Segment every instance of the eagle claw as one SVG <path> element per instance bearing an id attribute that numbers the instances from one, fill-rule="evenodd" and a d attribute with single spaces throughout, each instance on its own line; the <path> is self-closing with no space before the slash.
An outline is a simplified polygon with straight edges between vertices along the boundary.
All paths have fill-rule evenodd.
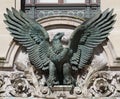
<path id="1" fill-rule="evenodd" d="M 49 77 L 46 83 L 47 83 L 48 86 L 52 86 L 60 84 L 59 83 L 59 81 L 55 78 L 57 77 Z"/>
<path id="2" fill-rule="evenodd" d="M 65 77 L 63 81 L 64 84 L 67 85 L 75 85 L 75 79 L 71 76 L 67 76 L 69 77 Z"/>

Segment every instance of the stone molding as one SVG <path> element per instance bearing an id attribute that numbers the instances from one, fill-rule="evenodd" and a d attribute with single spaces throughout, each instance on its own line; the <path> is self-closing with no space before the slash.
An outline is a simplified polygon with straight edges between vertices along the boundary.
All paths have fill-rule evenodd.
<path id="1" fill-rule="evenodd" d="M 9 70 L 13 68 L 14 60 L 17 52 L 19 48 L 19 46 L 13 41 L 12 41 L 9 48 L 7 53 L 6 56 L 7 57 L 0 58 L 0 70 Z"/>
<path id="2" fill-rule="evenodd" d="M 60 15 L 65 16 L 73 16 L 85 18 L 90 18 L 96 14 L 96 13 L 100 12 L 100 4 L 94 5 L 87 4 L 79 5 L 80 4 L 76 5 L 48 5 L 50 4 L 46 5 L 48 4 L 44 5 L 36 5 L 32 4 L 34 5 L 26 5 L 25 8 L 25 12 L 29 17 L 33 19 L 44 18 L 52 16 L 62 16 Z"/>

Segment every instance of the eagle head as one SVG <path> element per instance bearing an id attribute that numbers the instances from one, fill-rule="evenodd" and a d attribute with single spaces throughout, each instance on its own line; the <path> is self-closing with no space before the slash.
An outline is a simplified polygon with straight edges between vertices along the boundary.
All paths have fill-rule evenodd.
<path id="1" fill-rule="evenodd" d="M 64 35 L 64 33 L 62 32 L 60 32 L 56 34 L 55 35 L 53 38 L 53 40 L 61 40 L 61 39 Z"/>

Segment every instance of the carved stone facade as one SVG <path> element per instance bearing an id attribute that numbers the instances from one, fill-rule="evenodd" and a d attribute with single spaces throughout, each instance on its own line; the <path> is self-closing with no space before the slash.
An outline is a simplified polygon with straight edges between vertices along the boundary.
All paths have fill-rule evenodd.
<path id="1" fill-rule="evenodd" d="M 80 6 L 76 7 L 68 6 L 69 7 L 61 6 L 50 6 L 52 7 L 48 6 L 40 7 L 41 6 L 33 7 L 26 6 L 25 12 L 32 18 L 34 19 L 43 18 L 51 16 L 74 16 L 84 18 L 89 18 L 93 16 L 98 12 L 100 12 L 100 10 L 99 6 L 91 7 L 85 7 L 87 6 L 79 7 Z"/>
<path id="2" fill-rule="evenodd" d="M 33 19 L 44 18 L 52 16 L 72 16 L 76 17 L 87 18 L 87 19 L 92 17 L 93 16 L 97 13 L 100 12 L 100 0 L 97 0 L 97 3 L 95 4 L 91 4 L 89 0 L 86 0 L 86 3 L 84 4 L 76 4 L 74 5 L 70 4 L 64 5 L 66 4 L 61 5 L 63 4 L 59 5 L 61 4 L 55 5 L 56 4 L 49 5 L 51 4 L 42 5 L 41 3 L 41 5 L 33 3 L 34 4 L 26 4 L 25 7 L 25 11 L 29 17 L 31 17 Z"/>
<path id="3" fill-rule="evenodd" d="M 113 46 L 109 39 L 108 39 L 96 48 L 92 59 L 91 60 L 91 65 L 77 73 L 76 74 L 77 86 L 74 87 L 70 86 L 65 86 L 67 85 L 61 86 L 62 85 L 51 87 L 53 88 L 48 88 L 45 84 L 46 80 L 45 76 L 41 73 L 41 76 L 38 76 L 38 72 L 40 75 L 40 72 L 36 71 L 30 63 L 27 54 L 23 48 L 14 42 L 12 41 L 9 46 L 6 57 L 0 57 L 0 97 L 13 97 L 19 97 L 45 99 L 82 99 L 96 97 L 102 97 L 101 99 L 103 99 L 103 97 L 109 97 L 108 99 L 119 99 L 120 95 L 120 65 L 120 60 L 118 56 L 116 56 Z M 70 38 L 68 34 L 77 26 L 85 20 L 77 18 L 76 18 L 68 16 L 58 17 L 60 16 L 55 16 L 48 19 L 47 18 L 41 19 L 37 19 L 38 23 L 42 24 L 48 31 L 52 39 L 52 35 L 58 30 L 56 29 L 60 29 L 66 33 L 66 34 L 63 40 L 68 41 L 66 40 Z M 56 10 L 50 13 L 55 13 Z M 47 12 L 48 14 L 47 10 L 43 10 Z M 76 14 L 75 11 L 73 15 Z M 40 17 L 38 15 L 36 18 Z M 67 10 L 66 13 L 68 13 Z M 63 11 L 65 10 L 60 10 Z"/>
<path id="4" fill-rule="evenodd" d="M 15 57 L 14 56 L 15 60 L 13 62 L 12 69 L 8 71 L 0 71 L 0 96 L 3 97 L 30 97 L 42 99 L 72 99 L 76 99 L 92 97 L 120 97 L 120 75 L 119 71 L 111 71 L 108 66 L 107 63 L 107 55 L 104 50 L 102 45 L 100 45 L 95 51 L 91 64 L 91 65 L 86 68 L 82 69 L 80 72 L 76 73 L 76 85 L 75 87 L 64 85 L 60 85 L 52 87 L 47 87 L 46 84 L 46 77 L 39 71 L 35 70 L 33 66 L 30 63 L 28 57 L 28 55 L 22 47 L 18 47 Z M 17 46 L 19 46 L 17 44 L 13 42 L 12 45 Z M 16 50 L 15 47 L 13 47 L 11 46 L 14 52 Z M 104 45 L 107 41 L 106 41 L 102 44 Z M 98 52 L 98 49 L 102 49 L 100 50 Z"/>
<path id="5" fill-rule="evenodd" d="M 29 67 L 24 67 L 25 65 L 21 63 L 17 62 L 15 66 L 19 66 L 20 64 L 21 67 L 17 67 L 15 70 L 14 68 L 14 72 L 5 72 L 0 73 L 0 96 L 3 97 L 31 97 L 43 99 L 45 98 L 48 99 L 76 99 L 92 97 L 119 97 L 120 95 L 120 73 L 115 71 L 113 72 L 115 73 L 111 73 L 111 71 L 100 71 L 92 72 L 93 74 L 88 76 L 89 73 L 91 72 L 89 68 L 88 71 L 88 73 L 84 74 L 84 73 L 77 76 L 77 86 L 73 88 L 70 86 L 60 85 L 49 88 L 50 87 L 45 86 L 45 79 L 44 75 L 38 76 L 37 75 L 37 71 L 35 74 L 33 67 L 26 65 Z M 24 70 L 22 69 L 25 68 Z"/>
<path id="6" fill-rule="evenodd" d="M 28 55 L 22 47 L 18 45 L 14 42 L 12 42 L 10 47 L 9 50 L 7 58 L 2 62 L 1 67 L 4 63 L 4 67 L 2 71 L 0 71 L 0 96 L 3 97 L 26 97 L 26 98 L 30 97 L 42 99 L 44 98 L 49 99 L 76 99 L 92 97 L 119 97 L 120 95 L 120 87 L 119 89 L 120 81 L 120 75 L 119 71 L 110 71 L 112 70 L 109 66 L 108 60 L 114 57 L 110 57 L 114 53 L 109 53 L 112 46 L 111 45 L 109 41 L 109 40 L 105 41 L 101 45 L 96 48 L 91 62 L 91 65 L 86 68 L 82 69 L 80 72 L 76 73 L 76 81 L 77 79 L 76 86 L 73 88 L 72 86 L 60 85 L 48 88 L 45 83 L 46 81 L 46 77 L 42 73 L 37 71 L 33 67 L 30 63 L 28 57 Z M 65 40 L 69 39 L 68 32 L 64 30 L 63 26 L 67 27 L 70 31 L 70 32 L 78 25 L 84 21 L 85 20 L 76 19 L 72 17 L 67 17 L 67 21 L 65 17 L 55 17 L 48 20 L 49 19 L 43 19 L 37 21 L 42 24 L 48 31 L 50 35 L 55 35 L 51 33 L 53 32 L 52 31 L 57 28 L 52 25 L 59 25 L 58 29 L 62 28 L 65 33 L 67 33 L 67 37 L 66 35 L 63 40 Z M 38 76 L 38 74 L 40 75 L 42 76 Z M 108 53 L 109 55 L 109 57 L 108 58 Z M 61 22 L 65 21 L 64 22 L 64 23 Z M 53 26 L 52 28 L 50 27 Z"/>

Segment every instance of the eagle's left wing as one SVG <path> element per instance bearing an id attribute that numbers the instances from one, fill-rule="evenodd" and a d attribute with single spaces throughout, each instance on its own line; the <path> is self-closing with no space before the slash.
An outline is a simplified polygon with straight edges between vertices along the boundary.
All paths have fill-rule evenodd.
<path id="1" fill-rule="evenodd" d="M 4 15 L 6 19 L 4 22 L 6 23 L 8 27 L 7 28 L 10 32 L 10 34 L 14 37 L 13 39 L 14 41 L 19 43 L 21 46 L 25 47 L 27 52 L 29 56 L 29 59 L 33 66 L 34 66 L 39 69 L 46 70 L 44 69 L 48 69 L 49 65 L 48 65 L 51 60 L 50 61 L 49 54 L 49 48 L 50 46 L 49 41 L 49 37 L 47 32 L 44 27 L 35 21 L 29 18 L 24 12 L 20 11 L 19 12 L 14 8 L 13 7 L 11 12 L 8 8 L 7 10 L 7 14 L 4 14 Z"/>
<path id="2" fill-rule="evenodd" d="M 70 62 L 72 66 L 73 69 L 76 69 L 84 67 L 86 64 L 87 66 L 87 64 L 93 53 L 93 49 L 96 47 L 105 40 L 109 33 L 113 27 L 112 27 L 115 22 L 114 18 L 115 18 L 116 15 L 111 15 L 113 14 L 113 10 L 109 11 L 107 8 L 107 10 L 100 14 L 98 14 L 92 18 L 87 21 L 86 21 L 81 25 L 76 28 L 71 37 L 69 45 L 70 49 L 74 50 L 73 51 L 73 56 L 71 58 Z"/>

